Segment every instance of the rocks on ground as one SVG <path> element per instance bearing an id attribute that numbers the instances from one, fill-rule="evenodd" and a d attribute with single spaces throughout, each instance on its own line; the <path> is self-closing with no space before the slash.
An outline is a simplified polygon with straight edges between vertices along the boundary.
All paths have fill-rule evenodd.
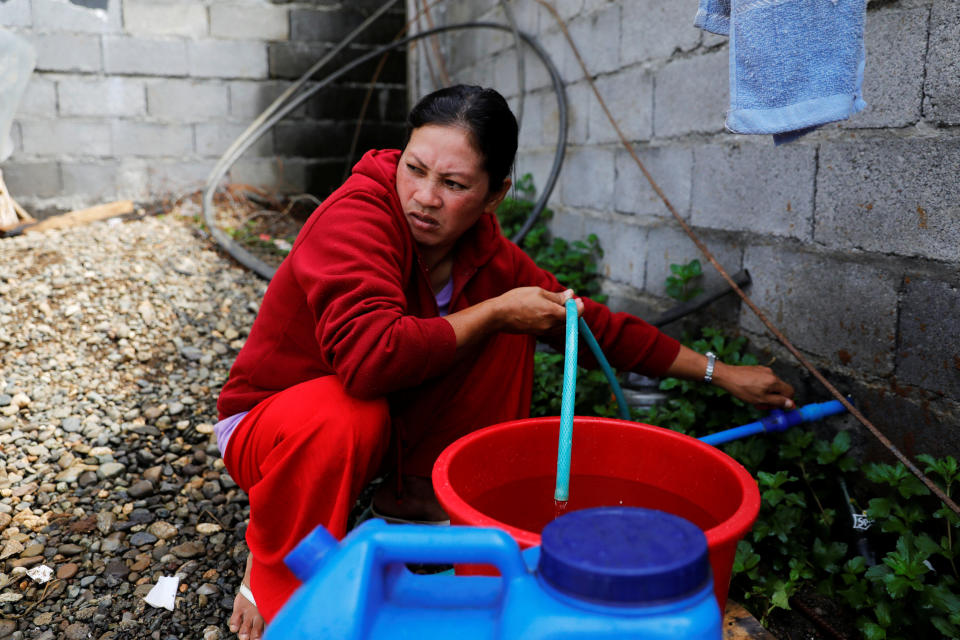
<path id="1" fill-rule="evenodd" d="M 212 437 L 216 396 L 253 320 L 265 284 L 217 252 L 202 235 L 175 215 L 114 224 L 106 223 L 0 240 L 4 258 L 0 281 L 0 638 L 153 638 L 226 638 L 233 597 L 243 568 L 243 531 L 248 512 L 246 498 L 227 474 Z M 163 575 L 180 575 L 180 592 L 173 612 L 148 606 L 141 599 Z M 41 585 L 27 577 L 26 570 L 41 564 L 53 569 L 53 580 Z"/>

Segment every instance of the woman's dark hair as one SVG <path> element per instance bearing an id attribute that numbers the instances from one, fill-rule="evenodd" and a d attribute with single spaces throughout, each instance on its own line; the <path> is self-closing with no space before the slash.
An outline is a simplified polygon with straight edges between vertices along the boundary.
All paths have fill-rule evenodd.
<path id="1" fill-rule="evenodd" d="M 466 85 L 454 85 L 431 93 L 421 99 L 411 110 L 407 119 L 407 142 L 414 129 L 427 125 L 459 126 L 469 132 L 477 149 L 482 155 L 485 169 L 488 174 L 490 191 L 497 191 L 501 188 L 513 165 L 518 144 L 518 124 L 506 101 L 501 94 L 492 89 Z"/>

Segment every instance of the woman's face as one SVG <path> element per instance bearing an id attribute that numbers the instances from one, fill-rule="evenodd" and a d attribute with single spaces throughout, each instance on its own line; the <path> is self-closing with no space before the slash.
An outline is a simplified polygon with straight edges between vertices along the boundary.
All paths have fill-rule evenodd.
<path id="1" fill-rule="evenodd" d="M 400 159 L 397 170 L 397 189 L 406 219 L 417 244 L 424 248 L 446 251 L 453 247 L 457 239 L 473 225 L 485 211 L 495 211 L 509 186 L 509 182 L 498 192 L 490 194 L 488 174 L 483 166 L 483 159 L 472 143 L 469 134 L 463 129 L 453 126 L 425 125 L 414 130 Z"/>

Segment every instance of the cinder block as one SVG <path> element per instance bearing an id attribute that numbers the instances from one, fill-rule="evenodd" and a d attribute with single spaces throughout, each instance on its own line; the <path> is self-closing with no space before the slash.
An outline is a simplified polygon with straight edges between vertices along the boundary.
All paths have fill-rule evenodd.
<path id="1" fill-rule="evenodd" d="M 361 128 L 357 139 L 356 156 L 351 160 L 350 165 L 359 159 L 359 155 L 371 149 L 398 148 L 405 142 L 405 126 L 399 123 L 387 123 L 365 122 Z M 342 157 L 349 148 L 349 143 L 340 149 L 331 146 L 327 148 L 326 156 Z M 355 123 L 346 123 L 348 135 L 353 139 Z"/>
<path id="2" fill-rule="evenodd" d="M 605 149 L 585 147 L 569 149 L 560 177 L 562 203 L 568 206 L 582 207 L 598 211 L 606 211 L 612 208 L 614 187 L 614 155 Z"/>
<path id="3" fill-rule="evenodd" d="M 219 157 L 247 128 L 247 124 L 239 124 L 216 122 L 194 124 L 197 153 L 202 156 L 213 157 Z M 261 156 L 273 155 L 273 138 L 268 132 L 258 140 L 246 151 L 244 155 Z"/>
<path id="4" fill-rule="evenodd" d="M 925 90 L 926 96 L 924 112 L 927 119 L 946 124 L 960 124 L 960 56 L 958 56 L 956 43 L 960 40 L 960 5 L 954 0 L 934 0 L 930 21 L 929 52 L 927 57 Z"/>
<path id="5" fill-rule="evenodd" d="M 31 26 L 32 22 L 30 0 L 7 0 L 4 2 L 0 3 L 0 24 L 9 27 L 27 27 Z"/>
<path id="6" fill-rule="evenodd" d="M 200 38 L 206 36 L 209 30 L 207 11 L 201 3 L 173 2 L 157 2 L 150 0 L 123 0 L 123 14 L 125 30 L 132 35 L 152 37 L 157 36 L 180 36 L 190 38 Z"/>
<path id="7" fill-rule="evenodd" d="M 190 75 L 202 77 L 231 78 L 266 78 L 268 70 L 266 45 L 261 42 L 247 41 L 202 40 L 187 42 L 187 50 Z"/>
<path id="8" fill-rule="evenodd" d="M 455 73 L 475 64 L 480 57 L 481 43 L 482 36 L 474 30 L 463 30 L 446 33 L 447 44 L 445 48 L 449 53 L 445 57 L 448 69 L 451 73 Z M 429 47 L 429 38 L 426 42 L 422 40 L 415 45 L 422 53 L 425 47 Z"/>
<path id="9" fill-rule="evenodd" d="M 860 375 L 887 375 L 892 372 L 897 330 L 897 288 L 899 279 L 880 269 L 833 256 L 800 252 L 781 244 L 770 246 L 752 246 L 747 248 L 742 265 L 752 273 L 751 298 L 798 348 L 817 355 L 841 369 Z M 766 333 L 765 327 L 747 307 L 741 310 L 741 326 L 752 332 Z"/>
<path id="10" fill-rule="evenodd" d="M 193 132 L 191 127 L 180 125 L 151 123 L 123 120 L 116 120 L 111 123 L 115 151 L 118 156 L 180 157 L 193 154 Z"/>
<path id="11" fill-rule="evenodd" d="M 957 330 L 960 313 L 960 289 L 946 282 L 908 278 L 900 309 L 900 343 L 897 355 L 897 366 L 896 373 L 898 381 L 917 386 L 954 398 L 960 397 L 960 341 Z"/>
<path id="12" fill-rule="evenodd" d="M 554 153 L 542 151 L 527 152 L 520 150 L 516 161 L 514 173 L 518 180 L 528 173 L 532 176 L 535 190 L 534 197 L 539 198 L 547 186 L 547 182 L 554 160 Z M 554 194 L 559 192 L 559 182 L 554 187 Z"/>
<path id="13" fill-rule="evenodd" d="M 848 142 L 826 142 L 821 145 L 817 183 L 815 240 L 829 247 L 913 256 L 956 262 L 960 245 L 960 227 L 957 223 L 957 168 L 960 164 L 960 140 L 928 138 L 909 139 L 891 138 Z"/>
<path id="14" fill-rule="evenodd" d="M 62 195 L 75 197 L 82 196 L 90 202 L 100 202 L 109 201 L 117 198 L 117 179 L 119 163 L 111 161 L 98 163 L 83 163 L 63 162 L 62 167 L 63 186 Z"/>
<path id="15" fill-rule="evenodd" d="M 746 143 L 735 145 L 706 145 L 695 149 L 691 215 L 691 222 L 696 226 L 744 231 L 805 239 L 811 239 L 813 219 L 814 181 L 816 170 L 815 148 L 796 144 L 778 147 L 763 146 Z"/>
<path id="16" fill-rule="evenodd" d="M 645 266 L 646 256 L 651 244 L 649 228 L 618 218 L 612 220 L 608 219 L 588 217 L 584 221 L 584 229 L 582 235 L 572 236 L 565 236 L 572 240 L 578 240 L 586 237 L 590 234 L 595 234 L 603 251 L 603 257 L 598 260 L 597 269 L 604 277 L 614 282 L 628 285 L 638 289 L 643 289 L 646 276 Z"/>
<path id="17" fill-rule="evenodd" d="M 496 56 L 485 64 L 493 67 L 493 79 L 487 86 L 494 88 L 506 97 L 513 97 L 519 94 L 519 78 L 518 59 L 514 50 L 506 50 Z"/>
<path id="18" fill-rule="evenodd" d="M 139 116 L 146 113 L 145 87 L 143 81 L 124 77 L 112 77 L 99 79 L 75 78 L 62 78 L 57 85 L 60 114 L 68 116 Z"/>
<path id="19" fill-rule="evenodd" d="M 152 162 L 148 165 L 147 177 L 149 192 L 154 196 L 166 194 L 177 195 L 194 192 L 202 188 L 212 168 L 215 161 L 211 160 L 206 162 L 186 161 L 174 161 Z"/>
<path id="20" fill-rule="evenodd" d="M 552 3 L 561 20 L 568 21 L 584 12 L 584 0 L 557 0 Z"/>
<path id="21" fill-rule="evenodd" d="M 604 9 L 610 4 L 610 0 L 583 0 L 582 13 L 589 14 Z"/>
<path id="22" fill-rule="evenodd" d="M 543 135 L 544 101 L 554 99 L 550 95 L 543 93 L 527 93 L 524 97 L 523 111 L 519 134 L 519 147 L 528 150 L 541 147 L 543 143 Z M 519 104 L 518 98 L 512 98 L 509 102 L 514 114 L 520 117 L 518 110 Z"/>
<path id="23" fill-rule="evenodd" d="M 701 37 L 700 30 L 693 26 L 692 8 L 685 2 L 663 2 L 659 0 L 634 0 L 623 4 L 623 13 L 620 30 L 620 59 L 622 65 L 668 57 L 676 51 L 691 51 L 699 45 Z"/>
<path id="24" fill-rule="evenodd" d="M 291 83 L 283 81 L 247 81 L 240 80 L 228 82 L 229 98 L 229 113 L 232 118 L 244 120 L 252 120 L 261 114 Z"/>
<path id="25" fill-rule="evenodd" d="M 306 110 L 309 116 L 316 119 L 350 120 L 358 118 L 370 89 L 366 87 L 354 87 L 335 84 L 327 87 L 314 94 L 307 102 Z M 405 88 L 389 85 L 375 85 L 369 99 L 364 120 L 374 122 L 405 122 L 408 111 L 407 102 L 407 94 Z"/>
<path id="26" fill-rule="evenodd" d="M 701 31 L 702 44 L 704 48 L 711 49 L 728 44 L 728 36 L 716 34 L 706 31 Z"/>
<path id="27" fill-rule="evenodd" d="M 596 83 L 598 90 L 621 131 L 630 141 L 649 140 L 653 134 L 653 100 L 654 94 L 653 79 L 650 73 L 638 65 L 598 79 Z M 620 139 L 592 90 L 590 90 L 588 137 L 588 142 L 597 143 L 619 142 Z"/>
<path id="28" fill-rule="evenodd" d="M 10 193 L 15 198 L 47 198 L 61 195 L 61 177 L 59 164 L 55 162 L 40 162 L 6 161 L 2 168 L 4 181 Z"/>
<path id="29" fill-rule="evenodd" d="M 587 143 L 590 101 L 595 99 L 591 90 L 585 81 L 574 85 L 570 85 L 565 88 L 567 100 L 567 144 L 580 145 Z M 555 145 L 559 131 L 560 121 L 560 109 L 554 94 L 549 97 L 545 98 L 543 141 L 544 145 Z"/>
<path id="30" fill-rule="evenodd" d="M 32 74 L 19 104 L 15 115 L 19 117 L 42 117 L 51 118 L 57 116 L 57 107 L 56 84 L 50 79 L 38 74 Z"/>
<path id="31" fill-rule="evenodd" d="M 100 37 L 95 35 L 66 33 L 33 33 L 28 36 L 29 40 L 33 43 L 37 53 L 36 71 L 98 72 L 102 67 Z"/>
<path id="32" fill-rule="evenodd" d="M 298 159 L 288 159 L 248 157 L 244 156 L 230 170 L 229 176 L 232 182 L 247 184 L 258 186 L 282 193 L 304 193 L 306 189 L 306 180 L 305 165 L 303 161 Z"/>
<path id="33" fill-rule="evenodd" d="M 218 3 L 210 5 L 210 34 L 216 38 L 262 40 L 287 40 L 290 31 L 288 10 L 284 7 L 267 4 L 233 3 Z"/>
<path id="34" fill-rule="evenodd" d="M 33 27 L 40 32 L 60 31 L 105 34 L 118 33 L 122 31 L 120 1 L 112 0 L 106 4 L 106 9 L 86 7 L 79 3 L 69 2 L 62 0 L 32 0 Z"/>
<path id="35" fill-rule="evenodd" d="M 541 7 L 535 2 L 531 3 L 508 3 L 512 12 L 514 20 L 519 30 L 529 34 L 533 34 L 538 33 L 540 26 L 540 20 Z"/>
<path id="36" fill-rule="evenodd" d="M 724 127 L 725 110 L 729 108 L 728 63 L 728 53 L 726 48 L 691 58 L 673 60 L 657 72 L 655 79 L 654 118 L 654 132 L 657 137 L 677 136 L 692 133 L 712 133 L 722 131 Z"/>
<path id="37" fill-rule="evenodd" d="M 146 89 L 147 102 L 149 114 L 157 119 L 185 122 L 198 122 L 213 119 L 223 120 L 229 112 L 229 100 L 227 84 L 219 81 L 204 81 L 172 79 L 148 82 Z"/>
<path id="38" fill-rule="evenodd" d="M 927 9 L 915 9 L 907 11 L 894 11 L 888 10 L 868 12 L 865 33 L 867 68 L 864 79 L 863 94 L 868 105 L 866 109 L 845 122 L 846 127 L 902 127 L 916 122 L 920 119 L 923 94 L 923 70 L 926 45 Z"/>
<path id="39" fill-rule="evenodd" d="M 187 46 L 185 40 L 154 40 L 122 36 L 105 36 L 103 39 L 104 67 L 109 74 L 136 74 L 162 76 L 187 76 Z"/>
<path id="40" fill-rule="evenodd" d="M 434 6 L 431 10 L 435 23 L 440 21 L 441 16 L 445 18 L 445 23 L 456 23 L 480 19 L 494 9 L 499 0 L 476 0 L 469 2 L 462 2 L 442 3 L 438 6 Z M 413 16 L 417 9 L 423 7 L 415 2 L 412 7 L 414 11 Z"/>
<path id="41" fill-rule="evenodd" d="M 851 391 L 858 408 L 899 450 L 912 459 L 918 454 L 924 453 L 939 457 L 950 455 L 955 457 L 958 449 L 958 434 L 957 427 L 960 423 L 960 406 L 919 388 L 900 384 L 896 378 L 884 386 L 857 384 Z M 895 461 L 889 450 L 877 439 L 867 434 L 865 438 L 864 458 L 871 460 Z"/>
<path id="42" fill-rule="evenodd" d="M 502 88 L 495 77 L 495 65 L 485 60 L 484 61 L 461 70 L 451 76 L 451 84 L 460 83 L 497 88 Z M 433 76 L 428 76 L 424 86 L 428 87 L 423 93 L 429 92 L 442 87 L 444 83 L 439 72 L 435 72 Z M 515 86 L 512 80 L 506 89 Z"/>
<path id="43" fill-rule="evenodd" d="M 362 23 L 368 15 L 347 3 L 343 3 L 335 8 L 303 9 L 290 9 L 290 39 L 299 41 L 337 43 Z M 388 42 L 393 39 L 404 24 L 404 18 L 389 12 L 379 18 L 362 32 L 354 42 L 358 44 L 379 44 Z"/>
<path id="44" fill-rule="evenodd" d="M 526 84 L 529 91 L 552 87 L 552 82 L 550 74 L 544 62 L 534 52 L 528 52 L 526 59 Z M 555 30 L 541 35 L 538 39 L 541 46 L 548 58 L 558 71 L 562 78 L 563 57 L 568 45 L 562 34 Z M 582 73 L 576 77 L 582 77 Z"/>
<path id="45" fill-rule="evenodd" d="M 618 43 L 621 20 L 620 3 L 612 3 L 603 10 L 581 16 L 570 22 L 568 28 L 572 37 L 591 76 L 615 71 L 620 65 Z M 563 73 L 565 78 L 576 80 L 584 77 L 583 70 L 572 51 L 568 49 L 564 54 L 564 62 Z"/>
<path id="46" fill-rule="evenodd" d="M 559 207 L 553 212 L 553 216 L 547 223 L 549 230 L 553 237 L 558 237 L 570 240 L 578 240 L 584 238 L 588 235 L 587 226 L 587 221 L 582 212 L 564 207 Z"/>
<path id="47" fill-rule="evenodd" d="M 343 156 L 349 147 L 354 128 L 345 126 L 341 123 L 332 121 L 322 121 L 288 122 L 280 121 L 274 129 L 275 150 L 278 155 L 311 158 L 321 158 Z"/>
<path id="48" fill-rule="evenodd" d="M 693 150 L 682 147 L 645 147 L 638 145 L 634 148 L 641 161 L 675 208 L 682 217 L 688 218 L 691 199 L 693 163 Z M 625 148 L 616 151 L 615 172 L 614 207 L 617 211 L 646 216 L 673 217 Z"/>
<path id="49" fill-rule="evenodd" d="M 55 120 L 21 120 L 23 151 L 28 154 L 45 155 L 103 156 L 110 156 L 112 152 L 110 125 L 104 122 L 85 119 L 59 118 Z"/>
<path id="50" fill-rule="evenodd" d="M 700 261 L 703 273 L 696 286 L 710 289 L 723 286 L 726 282 L 679 226 L 669 221 L 650 228 L 649 243 L 644 252 L 647 277 L 645 287 L 646 292 L 661 297 L 667 297 L 665 281 L 672 274 L 669 267 L 673 264 L 684 265 L 695 259 Z M 732 275 L 742 268 L 743 249 L 742 240 L 725 234 L 710 234 L 701 232 L 698 234 L 725 270 Z"/>
<path id="51" fill-rule="evenodd" d="M 125 157 L 119 159 L 119 167 L 116 174 L 117 192 L 117 197 L 139 200 L 153 199 L 157 197 L 156 193 L 151 193 L 148 182 L 148 168 L 152 161 L 141 158 Z"/>

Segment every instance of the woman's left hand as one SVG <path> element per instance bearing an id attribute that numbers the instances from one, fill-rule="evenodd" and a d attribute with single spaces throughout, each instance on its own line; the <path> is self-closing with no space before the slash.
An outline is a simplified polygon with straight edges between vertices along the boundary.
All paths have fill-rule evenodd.
<path id="1" fill-rule="evenodd" d="M 793 387 L 778 377 L 770 368 L 763 366 L 736 366 L 717 362 L 713 378 L 713 383 L 726 390 L 739 399 L 755 406 L 760 409 L 768 409 L 779 408 L 787 410 L 797 408 L 792 399 L 794 394 Z"/>

